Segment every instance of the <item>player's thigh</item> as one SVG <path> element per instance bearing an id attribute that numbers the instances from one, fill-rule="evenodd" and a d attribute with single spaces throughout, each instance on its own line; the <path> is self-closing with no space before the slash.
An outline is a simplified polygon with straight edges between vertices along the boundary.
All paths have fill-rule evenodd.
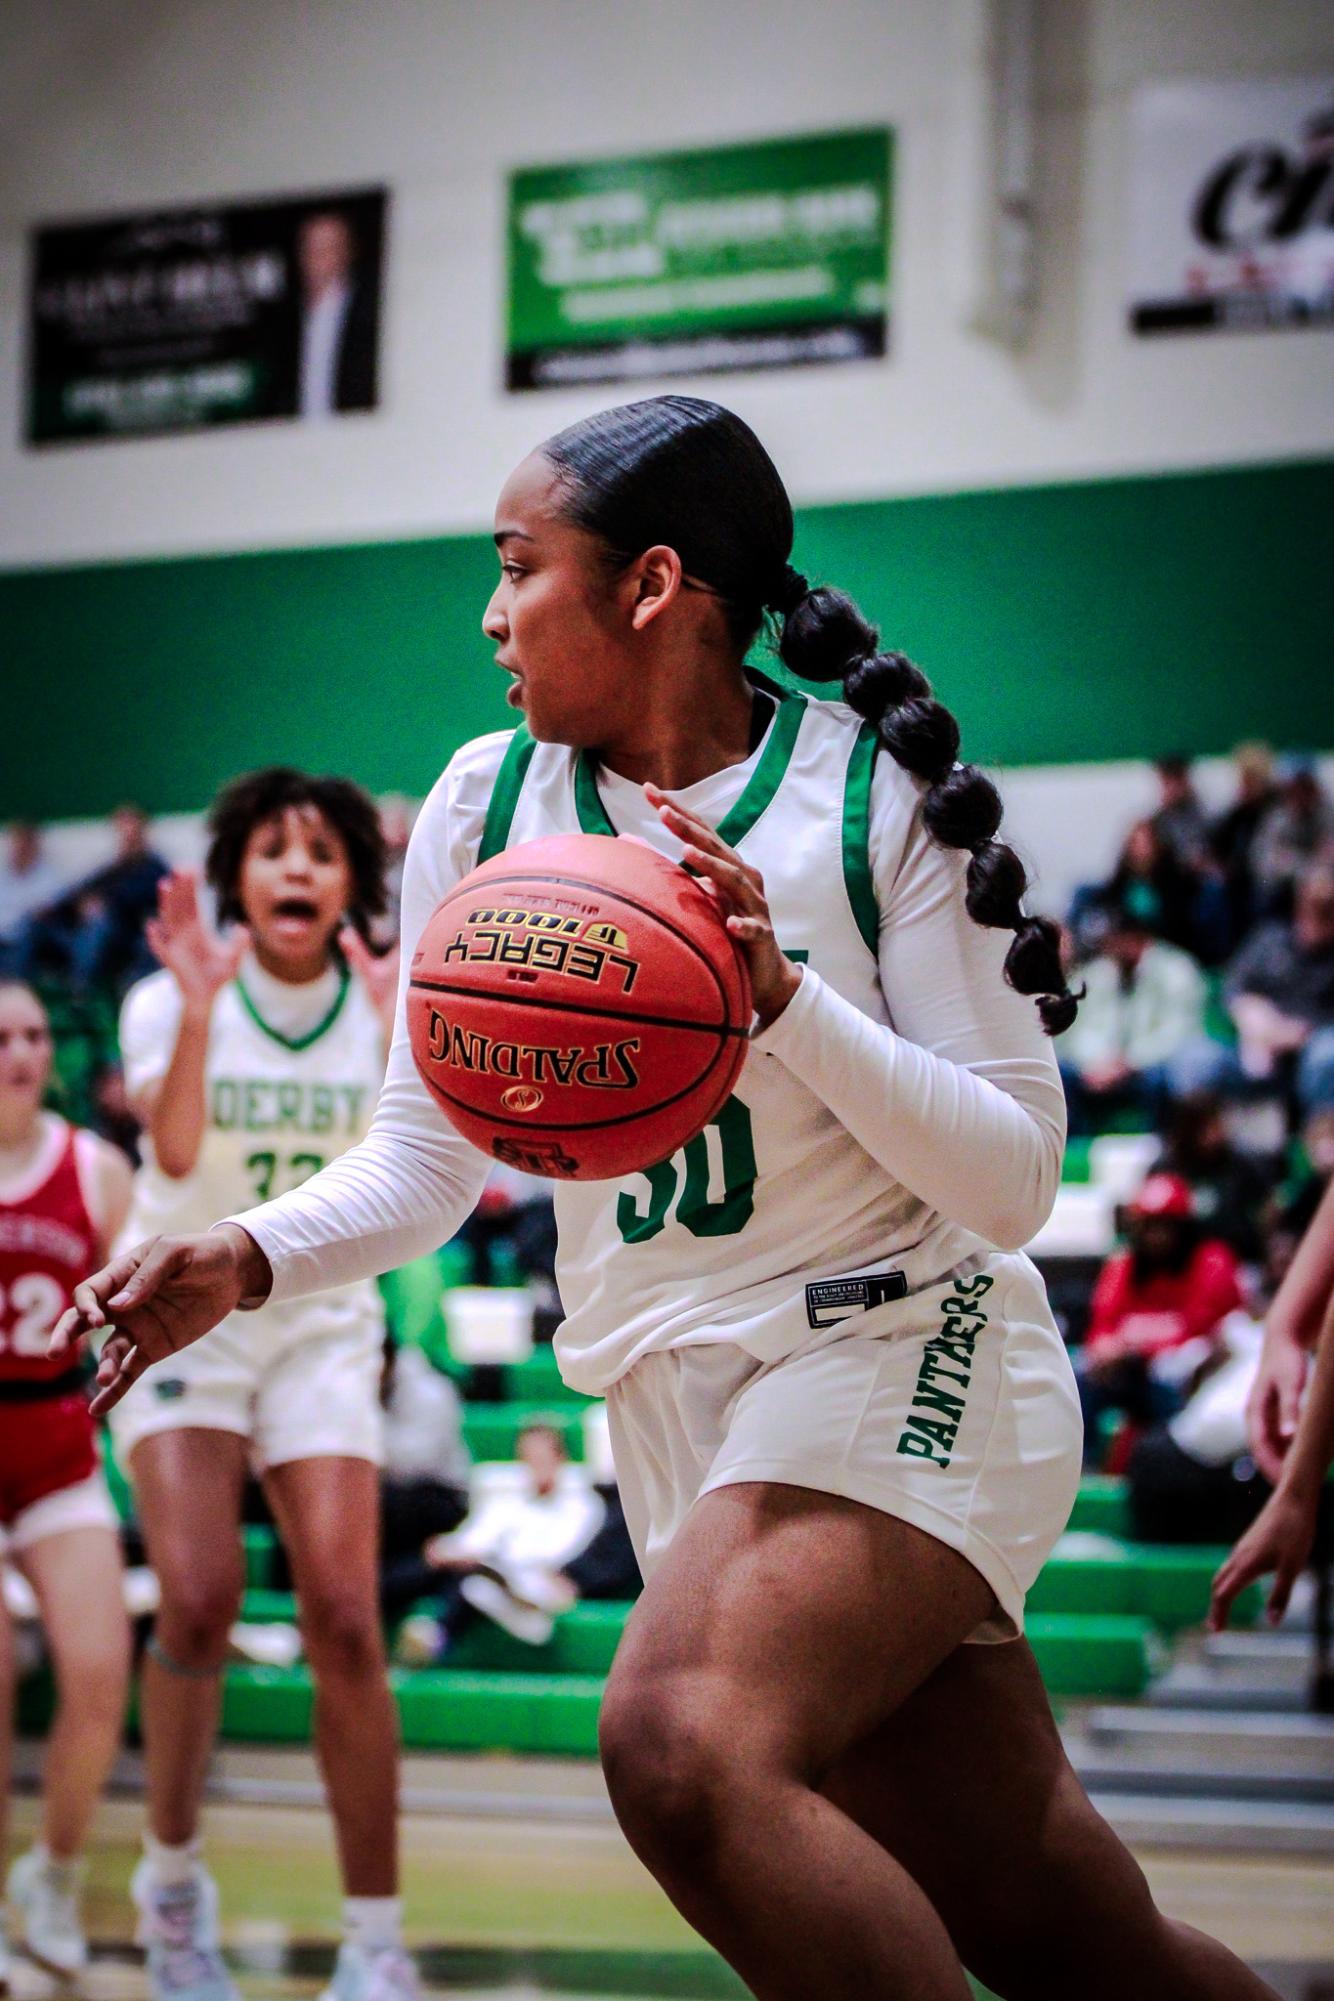
<path id="1" fill-rule="evenodd" d="M 123 1568 L 117 1532 L 106 1526 L 87 1526 L 49 1535 L 16 1552 L 15 1560 L 33 1587 L 61 1686 L 95 1683 L 110 1689 L 123 1685 L 129 1669 L 130 1634 L 123 1593 Z"/>
<path id="2" fill-rule="evenodd" d="M 132 1482 L 136 1512 L 164 1601 L 189 1601 L 220 1608 L 225 1599 L 238 1597 L 245 1581 L 240 1538 L 243 1493 L 249 1465 L 249 1440 L 233 1431 L 201 1426 L 154 1431 L 140 1439 L 130 1454 L 128 1470 Z"/>
<path id="3" fill-rule="evenodd" d="M 994 1608 L 992 1589 L 965 1558 L 914 1526 L 864 1504 L 809 1488 L 755 1481 L 715 1489 L 697 1501 L 645 1589 L 615 1660 L 604 1711 L 604 1752 L 633 1760 L 670 1741 L 730 1746 L 738 1757 L 759 1757 L 810 1777 L 818 1773 L 895 1709 Z"/>
<path id="4" fill-rule="evenodd" d="M 1034 1949 L 1133 1932 L 1151 1908 L 1147 1886 L 1135 1860 L 1091 1804 L 1068 1761 L 1030 1647 L 1021 1639 L 1003 1645 L 962 1645 L 872 1734 L 849 1750 L 825 1779 L 824 1792 L 905 1865 L 936 1906 L 966 1964 L 983 1977 L 1024 1961 Z"/>

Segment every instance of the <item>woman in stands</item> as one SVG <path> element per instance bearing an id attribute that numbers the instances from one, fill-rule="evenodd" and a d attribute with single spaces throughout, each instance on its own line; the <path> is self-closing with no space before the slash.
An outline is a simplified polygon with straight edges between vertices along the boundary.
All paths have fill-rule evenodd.
<path id="1" fill-rule="evenodd" d="M 131 1172 L 125 1156 L 107 1142 L 41 1109 L 52 1066 L 52 1042 L 46 1014 L 37 996 L 25 984 L 0 980 L 0 1563 L 12 1563 L 33 1587 L 54 1665 L 59 1704 L 47 1747 L 40 1839 L 9 1871 L 7 1888 L 28 1952 L 49 1970 L 69 1978 L 88 1960 L 76 1904 L 81 1852 L 102 1786 L 118 1745 L 125 1713 L 130 1650 L 116 1519 L 101 1471 L 83 1374 L 75 1358 L 48 1356 L 51 1331 L 72 1300 L 74 1286 L 103 1261 L 130 1205 Z M 4 1856 L 14 1685 L 11 1630 L 0 1600 L 0 1864 Z M 0 1994 L 8 1991 L 5 1940 L 0 1922 Z"/>
<path id="2" fill-rule="evenodd" d="M 382 1311 L 376 1287 L 366 1279 L 226 1323 L 212 1343 L 169 1358 L 111 1419 L 117 1456 L 128 1473 L 162 1600 L 142 1674 L 149 1816 L 144 1855 L 133 1882 L 154 1995 L 177 2001 L 223 2001 L 234 1992 L 219 1951 L 216 1889 L 199 1856 L 201 1793 L 218 1722 L 221 1672 L 244 1581 L 238 1528 L 247 1473 L 258 1470 L 290 1560 L 316 1693 L 314 1733 L 333 1813 L 345 1893 L 346 1936 L 332 1986 L 339 2001 L 377 2001 L 411 1991 L 415 1974 L 402 1948 L 396 1860 L 396 1720 L 386 1678 L 377 1601 Z M 238 779 L 213 804 L 206 871 L 226 933 L 218 937 L 202 920 L 194 876 L 178 871 L 166 881 L 147 937 L 163 968 L 129 992 L 120 1036 L 128 1093 L 146 1131 L 126 1243 L 155 1230 L 204 1229 L 240 1204 L 291 1189 L 365 1135 L 383 1075 L 397 964 L 373 958 L 364 940 L 384 901 L 384 851 L 374 803 L 351 782 L 272 767 Z"/>
<path id="3" fill-rule="evenodd" d="M 601 1727 L 608 1782 L 626 1834 L 676 1903 L 763 2001 L 967 2001 L 961 1959 L 1004 1996 L 1257 1998 L 1269 1991 L 1217 1945 L 1159 1916 L 1135 1863 L 1090 1806 L 1065 1758 L 1021 1623 L 1024 1595 L 1065 1522 L 1079 1473 L 1080 1419 L 1072 1374 L 1033 1266 L 1017 1252 L 1047 1216 L 1059 1177 L 1064 1107 L 1048 1032 L 1072 1019 L 1053 927 L 1022 915 L 1023 867 L 995 838 L 1001 802 L 980 771 L 957 763 L 958 729 L 915 667 L 889 651 L 850 600 L 791 569 L 792 510 L 772 462 L 745 424 L 716 405 L 673 395 L 602 413 L 547 441 L 506 482 L 495 523 L 502 575 L 484 620 L 525 727 L 462 749 L 416 823 L 403 889 L 405 964 L 430 912 L 481 854 L 561 830 L 635 835 L 685 859 L 715 886 L 749 960 L 758 1025 L 744 1072 L 718 1126 L 718 1167 L 705 1188 L 670 1161 L 623 1184 L 559 1184 L 562 1371 L 574 1386 L 607 1393 L 621 1491 L 648 1580 L 610 1679 Z M 156 1357 L 195 1338 L 243 1301 L 282 1300 L 398 1262 L 457 1229 L 482 1186 L 487 1163 L 446 1126 L 417 1076 L 402 1015 L 370 1138 L 303 1188 L 206 1236 L 173 1237 L 123 1255 L 81 1289 L 58 1339 L 112 1323 L 100 1375 L 108 1404 Z M 744 665 L 769 611 L 785 665 L 834 689 L 832 703 L 790 694 Z"/>

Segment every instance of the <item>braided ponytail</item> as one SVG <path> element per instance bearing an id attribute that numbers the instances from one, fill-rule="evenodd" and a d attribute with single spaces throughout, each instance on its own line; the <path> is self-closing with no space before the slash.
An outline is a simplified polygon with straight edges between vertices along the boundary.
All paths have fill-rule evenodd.
<path id="1" fill-rule="evenodd" d="M 797 676 L 815 682 L 842 681 L 845 701 L 876 726 L 886 749 L 905 770 L 927 781 L 923 818 L 932 840 L 968 852 L 966 907 L 974 922 L 1016 933 L 1005 960 L 1005 977 L 1017 992 L 1037 996 L 1043 1027 L 1053 1035 L 1071 1024 L 1077 1007 L 1061 972 L 1058 931 L 1052 921 L 1023 914 L 1026 873 L 1016 853 L 995 839 L 1003 811 L 997 790 L 974 765 L 958 766 L 959 730 L 954 717 L 933 696 L 926 677 L 901 654 L 879 651 L 879 635 L 848 596 L 829 587 L 812 588 L 787 559 L 793 544 L 793 511 L 780 477 L 759 439 L 735 413 L 701 399 L 671 394 L 599 412 L 561 431 L 540 448 L 561 479 L 564 515 L 601 540 L 616 568 L 656 542 L 674 547 L 686 575 L 708 586 L 719 598 L 739 661 L 772 613 L 781 621 L 780 657 Z"/>
<path id="2" fill-rule="evenodd" d="M 996 839 L 1004 809 L 997 788 L 975 765 L 957 763 L 961 735 L 955 717 L 933 696 L 928 678 L 901 653 L 879 651 L 879 634 L 846 594 L 825 586 L 813 588 L 789 565 L 768 601 L 782 622 L 778 650 L 783 662 L 800 678 L 817 682 L 842 680 L 844 701 L 877 728 L 881 742 L 902 768 L 928 782 L 922 812 L 928 833 L 941 846 L 970 850 L 966 876 L 966 909 L 979 925 L 1015 931 L 1004 966 L 1006 981 L 1020 994 L 1034 995 L 1044 1030 L 1052 1036 L 1071 1026 L 1079 999 L 1067 986 L 1061 964 L 1058 929 L 1051 919 L 1027 916 L 1021 907 L 1028 879 L 1016 851 Z"/>

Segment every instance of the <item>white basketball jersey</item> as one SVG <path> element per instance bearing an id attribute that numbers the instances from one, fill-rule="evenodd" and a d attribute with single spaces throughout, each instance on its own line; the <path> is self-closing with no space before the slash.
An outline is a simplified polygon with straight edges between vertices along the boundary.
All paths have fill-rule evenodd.
<path id="1" fill-rule="evenodd" d="M 119 1241 L 125 1247 L 153 1234 L 206 1232 L 216 1221 L 295 1187 L 365 1137 L 384 1075 L 383 1029 L 362 983 L 344 972 L 326 1015 L 305 1035 L 288 1037 L 266 1022 L 242 975 L 222 990 L 214 1003 L 205 1068 L 206 1124 L 198 1161 L 191 1175 L 172 1179 L 157 1166 L 148 1132 L 141 1139 L 143 1163 L 137 1175 L 131 1211 Z M 126 998 L 125 1010 L 161 1011 L 174 1030 L 180 1007 L 172 975 L 164 970 L 139 983 Z M 376 1287 L 366 1281 L 337 1290 L 337 1297 L 360 1310 L 379 1311 Z M 314 1302 L 302 1301 L 263 1311 L 299 1318 Z M 336 1295 L 320 1294 L 321 1309 Z"/>
<path id="2" fill-rule="evenodd" d="M 727 1339 L 768 1360 L 944 1272 L 981 1247 L 978 1237 L 943 1220 L 876 1164 L 828 1108 L 775 1057 L 752 1047 L 732 1096 L 706 1130 L 674 1157 L 620 1183 L 555 1181 L 560 1287 L 567 1317 L 556 1342 L 563 1375 L 573 1386 L 597 1394 L 648 1350 Z M 761 871 L 780 946 L 871 1019 L 889 1024 L 877 961 L 879 916 L 867 850 L 875 733 L 846 707 L 772 689 L 781 699 L 743 792 L 718 825 L 720 835 Z M 591 757 L 560 745 L 536 743 L 522 725 L 503 747 L 477 860 L 524 842 L 558 833 L 614 834 Z M 680 845 L 657 823 L 653 844 L 675 855 Z"/>

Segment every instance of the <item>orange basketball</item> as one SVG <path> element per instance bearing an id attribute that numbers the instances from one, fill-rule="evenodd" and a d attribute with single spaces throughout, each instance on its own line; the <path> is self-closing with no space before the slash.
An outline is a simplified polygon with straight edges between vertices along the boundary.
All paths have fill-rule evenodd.
<path id="1" fill-rule="evenodd" d="M 618 1178 L 666 1159 L 703 1129 L 727 1099 L 743 1063 L 752 1009 L 748 971 L 713 898 L 683 869 L 637 841 L 577 834 L 532 841 L 497 856 L 468 875 L 432 913 L 412 961 L 407 1007 L 412 1048 L 419 1071 L 446 1116 L 464 1136 L 493 1158 L 541 1176 L 576 1179 Z"/>

